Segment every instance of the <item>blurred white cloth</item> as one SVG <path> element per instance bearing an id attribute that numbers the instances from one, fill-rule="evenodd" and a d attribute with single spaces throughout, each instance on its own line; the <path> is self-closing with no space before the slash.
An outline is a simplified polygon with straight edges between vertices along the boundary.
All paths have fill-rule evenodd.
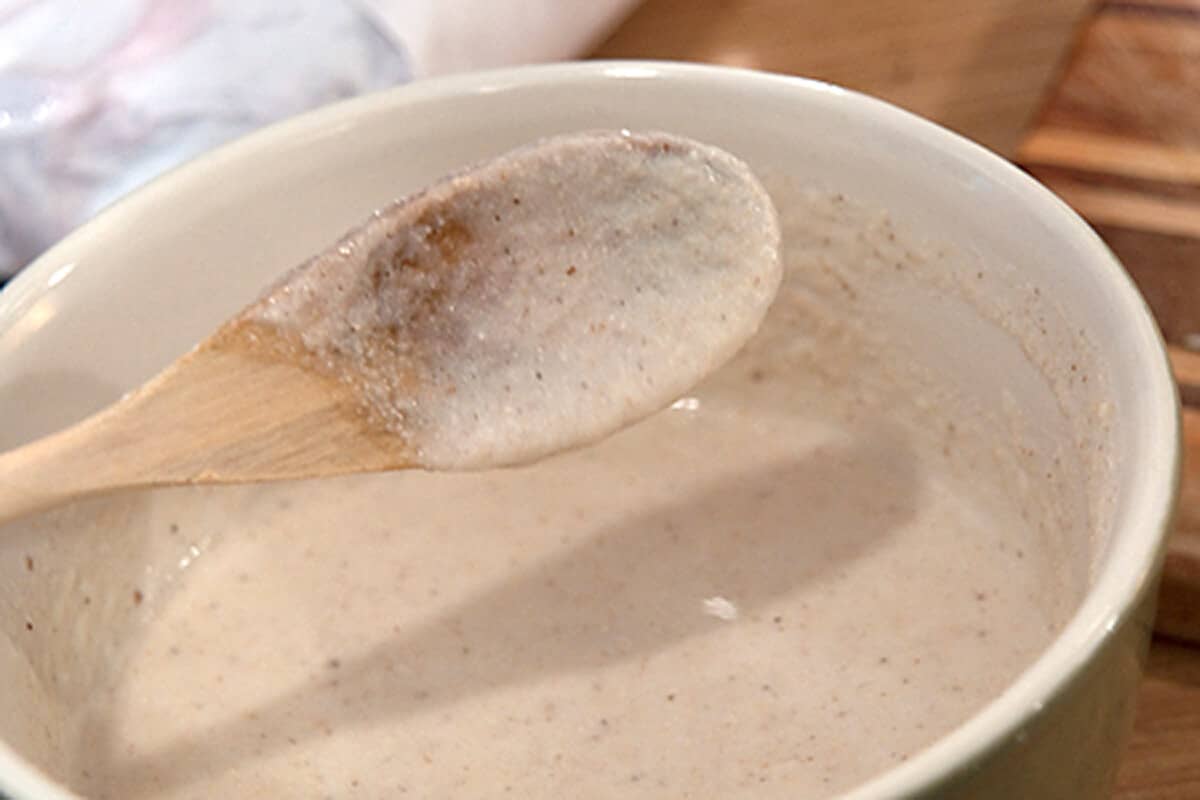
<path id="1" fill-rule="evenodd" d="M 422 77 L 487 67 L 573 58 L 623 17 L 637 0 L 0 0 L 0 277 L 13 272 L 100 209 L 161 172 L 201 152 L 269 122 L 336 100 Z"/>

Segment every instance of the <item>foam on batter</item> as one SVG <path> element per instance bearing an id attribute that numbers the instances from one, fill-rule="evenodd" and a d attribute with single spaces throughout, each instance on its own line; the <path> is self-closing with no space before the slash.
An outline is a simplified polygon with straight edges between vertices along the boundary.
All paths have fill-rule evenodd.
<path id="1" fill-rule="evenodd" d="M 296 270 L 246 314 L 246 319 L 270 326 L 310 356 L 311 364 L 352 388 L 371 422 L 405 439 L 420 465 L 432 468 L 479 468 L 534 459 L 570 443 L 590 442 L 668 403 L 733 354 L 756 330 L 780 282 L 778 222 L 769 198 L 746 165 L 721 150 L 670 135 L 594 132 L 557 137 L 520 149 L 443 182 L 376 215 L 334 249 Z"/>

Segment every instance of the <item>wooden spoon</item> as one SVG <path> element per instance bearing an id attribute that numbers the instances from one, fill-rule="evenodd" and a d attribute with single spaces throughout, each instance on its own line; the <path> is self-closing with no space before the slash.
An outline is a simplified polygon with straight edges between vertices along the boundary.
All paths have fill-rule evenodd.
<path id="1" fill-rule="evenodd" d="M 475 469 L 518 464 L 595 440 L 665 405 L 734 353 L 755 331 L 779 284 L 778 225 L 769 198 L 744 164 L 720 150 L 676 136 L 622 132 L 581 133 L 543 140 L 449 178 L 378 213 L 333 247 L 293 271 L 185 356 L 121 401 L 73 427 L 0 456 L 0 520 L 86 494 L 122 487 L 264 481 L 405 468 Z"/>

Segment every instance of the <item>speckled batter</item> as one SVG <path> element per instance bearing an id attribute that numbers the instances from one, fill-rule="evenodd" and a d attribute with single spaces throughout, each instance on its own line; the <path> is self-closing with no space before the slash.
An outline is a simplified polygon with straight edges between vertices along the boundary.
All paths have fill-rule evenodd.
<path id="1" fill-rule="evenodd" d="M 779 192 L 787 268 L 778 300 L 747 350 L 669 409 L 598 445 L 522 469 L 466 475 L 400 474 L 212 492 L 237 524 L 181 515 L 162 528 L 181 553 L 180 572 L 165 582 L 146 577 L 136 601 L 149 624 L 130 642 L 117 681 L 88 708 L 71 780 L 94 798 L 698 798 L 815 798 L 833 794 L 909 757 L 962 721 L 1027 665 L 1067 616 L 1079 591 L 1029 520 L 1040 483 L 1009 493 L 1004 449 L 976 411 L 855 306 L 871 291 L 884 291 L 863 265 L 873 257 L 888 269 L 918 271 L 924 256 L 890 226 L 865 226 L 873 216 L 830 194 Z"/>
<path id="2" fill-rule="evenodd" d="M 719 149 L 671 135 L 600 131 L 559 136 L 519 149 L 438 184 L 382 212 L 336 247 L 290 274 L 238 320 L 266 326 L 297 345 L 312 365 L 351 387 L 369 420 L 406 441 L 418 466 L 439 469 L 473 469 L 530 461 L 571 443 L 587 443 L 665 405 L 738 350 L 756 330 L 780 282 L 778 222 L 770 198 L 746 165 Z"/>

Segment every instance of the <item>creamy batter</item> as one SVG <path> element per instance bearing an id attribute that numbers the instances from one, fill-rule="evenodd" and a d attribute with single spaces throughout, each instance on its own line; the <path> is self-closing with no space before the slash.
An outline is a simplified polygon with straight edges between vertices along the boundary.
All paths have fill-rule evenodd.
<path id="1" fill-rule="evenodd" d="M 863 233 L 864 213 L 834 195 L 777 191 L 787 263 L 781 292 L 758 337 L 731 363 L 669 409 L 596 446 L 524 468 L 468 475 L 396 474 L 213 492 L 237 524 L 184 514 L 161 526 L 182 557 L 170 581 L 146 576 L 134 599 L 148 623 L 128 644 L 110 687 L 86 709 L 70 779 L 75 789 L 93 798 L 413 797 L 418 798 L 785 798 L 829 796 L 903 761 L 968 717 L 1028 665 L 1068 615 L 1079 589 L 1043 542 L 1018 492 L 1008 493 L 994 438 L 969 403 L 944 386 L 934 409 L 923 401 L 936 377 L 896 367 L 888 343 L 852 305 L 873 287 L 857 268 L 865 257 L 891 246 L 902 268 L 916 270 L 922 258 L 887 226 Z"/>

